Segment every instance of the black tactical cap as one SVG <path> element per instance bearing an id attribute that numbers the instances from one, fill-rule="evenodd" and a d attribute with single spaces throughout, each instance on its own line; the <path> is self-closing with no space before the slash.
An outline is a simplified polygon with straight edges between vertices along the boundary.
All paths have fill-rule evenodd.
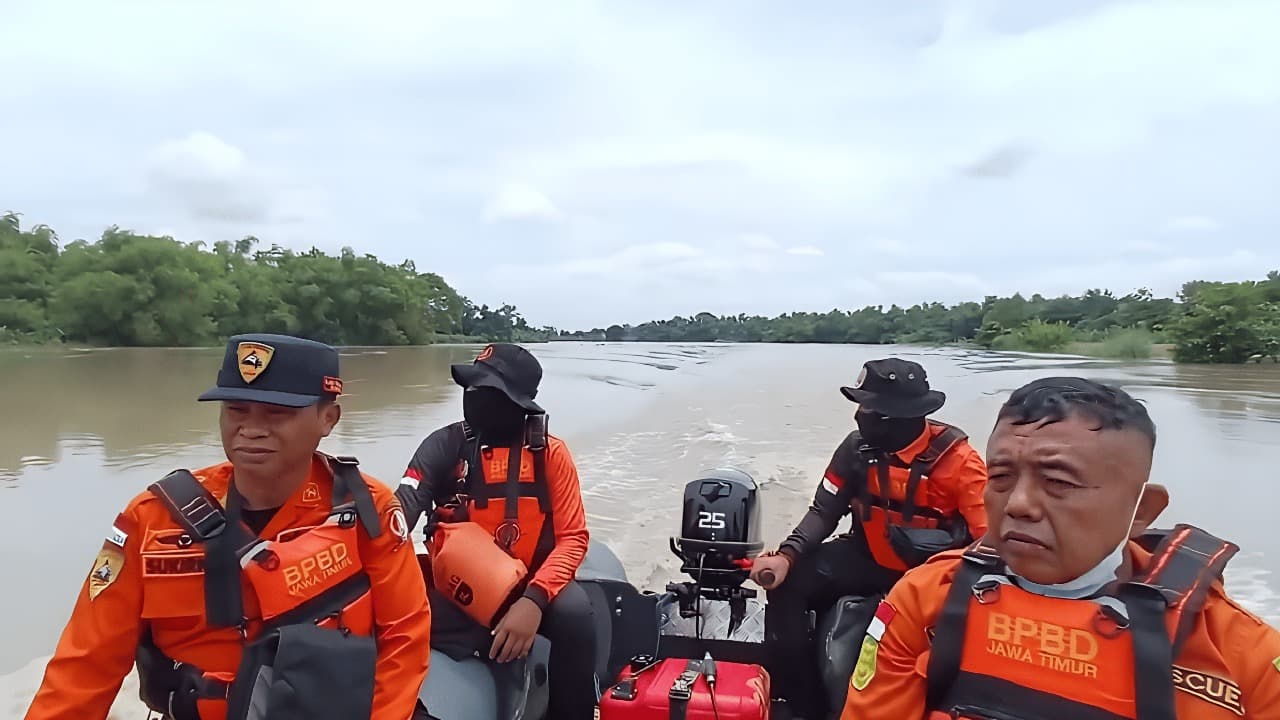
<path id="1" fill-rule="evenodd" d="M 227 345 L 222 366 L 218 373 L 216 386 L 199 396 L 200 401 L 218 400 L 259 402 L 292 407 L 308 407 L 326 396 L 337 396 L 343 388 L 339 372 L 339 355 L 336 349 L 326 344 L 286 335 L 266 334 L 244 334 L 231 337 Z"/>
<path id="2" fill-rule="evenodd" d="M 510 343 L 493 343 L 484 347 L 471 364 L 451 364 L 452 376 L 456 383 L 464 388 L 475 387 L 492 387 L 499 390 L 528 413 L 542 415 L 545 411 L 534 401 L 542 376 L 542 366 L 529 351 L 518 345 Z"/>

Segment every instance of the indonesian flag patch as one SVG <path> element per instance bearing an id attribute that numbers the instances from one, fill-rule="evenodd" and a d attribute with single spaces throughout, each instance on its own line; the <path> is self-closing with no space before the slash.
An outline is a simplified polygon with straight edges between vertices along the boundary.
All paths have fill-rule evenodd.
<path id="1" fill-rule="evenodd" d="M 858 659 L 851 677 L 850 684 L 852 688 L 858 691 L 864 690 L 873 678 L 876 671 L 878 648 L 887 626 L 896 614 L 896 609 L 886 601 L 881 601 L 869 625 L 861 647 Z"/>

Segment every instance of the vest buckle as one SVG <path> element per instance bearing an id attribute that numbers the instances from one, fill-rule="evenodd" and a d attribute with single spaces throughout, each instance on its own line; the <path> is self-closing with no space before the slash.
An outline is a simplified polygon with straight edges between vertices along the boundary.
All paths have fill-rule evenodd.
<path id="1" fill-rule="evenodd" d="M 984 579 L 975 583 L 972 588 L 972 593 L 976 601 L 980 604 L 985 605 L 998 600 L 1000 593 L 1000 582 L 996 580 Z M 988 595 L 995 595 L 989 599 L 987 599 Z"/>

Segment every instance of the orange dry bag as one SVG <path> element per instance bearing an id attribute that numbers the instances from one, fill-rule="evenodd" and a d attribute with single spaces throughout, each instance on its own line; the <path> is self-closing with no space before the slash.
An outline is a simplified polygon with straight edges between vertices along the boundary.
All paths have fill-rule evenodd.
<path id="1" fill-rule="evenodd" d="M 432 573 L 437 589 L 450 599 L 468 615 L 487 628 L 491 628 L 515 599 L 528 572 L 524 563 L 503 551 L 494 541 L 493 535 L 477 523 L 465 521 L 452 523 L 440 522 L 434 527 L 429 545 Z"/>

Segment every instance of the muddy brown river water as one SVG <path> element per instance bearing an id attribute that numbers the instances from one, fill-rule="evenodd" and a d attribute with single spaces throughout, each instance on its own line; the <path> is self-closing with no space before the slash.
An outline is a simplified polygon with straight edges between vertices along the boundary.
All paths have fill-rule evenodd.
<path id="1" fill-rule="evenodd" d="M 764 487 L 766 543 L 776 544 L 801 514 L 837 441 L 850 429 L 853 406 L 837 392 L 867 359 L 896 353 L 920 361 L 949 400 L 937 417 L 963 427 L 981 451 L 998 407 L 1012 389 L 1042 374 L 1079 374 L 1117 382 L 1147 402 L 1159 430 L 1153 479 L 1168 485 L 1174 498 L 1160 525 L 1187 520 L 1235 541 L 1243 549 L 1228 572 L 1228 591 L 1274 623 L 1280 623 L 1280 536 L 1275 515 L 1280 503 L 1280 366 L 1180 367 L 1165 361 L 1130 362 L 889 346 L 553 343 L 530 346 L 547 372 L 539 399 L 550 412 L 552 431 L 566 440 L 579 465 L 593 535 L 614 545 L 635 583 L 658 589 L 677 574 L 666 539 L 678 529 L 679 488 L 707 466 L 730 463 L 749 471 Z M 62 348 L 0 352 L 0 387 L 7 411 L 0 420 L 0 568 L 9 638 L 0 647 L 0 676 L 50 653 L 105 531 L 129 498 L 175 467 L 200 467 L 223 459 L 215 430 L 217 407 L 194 400 L 214 380 L 221 349 L 116 349 L 87 351 Z M 344 349 L 344 418 L 322 449 L 358 455 L 367 471 L 393 485 L 422 436 L 460 416 L 459 391 L 448 376 L 448 363 L 471 360 L 475 346 Z"/>

